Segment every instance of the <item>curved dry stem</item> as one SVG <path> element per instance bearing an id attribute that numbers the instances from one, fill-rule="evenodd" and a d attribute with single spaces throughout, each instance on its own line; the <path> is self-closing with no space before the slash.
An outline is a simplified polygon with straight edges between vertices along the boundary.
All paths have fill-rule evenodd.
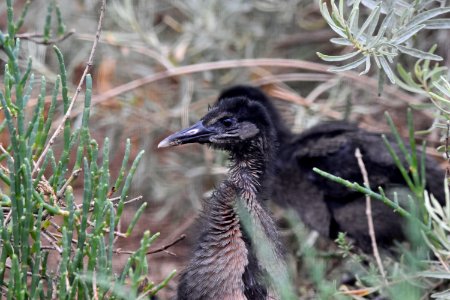
<path id="1" fill-rule="evenodd" d="M 316 63 L 302 60 L 288 59 L 280 59 L 261 58 L 257 59 L 228 60 L 195 64 L 173 68 L 146 76 L 129 82 L 112 89 L 107 92 L 93 97 L 92 104 L 97 104 L 140 87 L 163 79 L 190 74 L 207 71 L 223 69 L 249 67 L 272 67 L 300 69 L 331 74 L 335 74 L 328 71 L 329 66 L 324 64 Z M 378 88 L 378 80 L 365 76 L 360 75 L 356 72 L 348 71 L 334 75 L 343 77 L 357 83 L 376 89 Z M 383 91 L 410 104 L 421 104 L 418 99 L 407 94 L 392 86 L 387 86 Z"/>

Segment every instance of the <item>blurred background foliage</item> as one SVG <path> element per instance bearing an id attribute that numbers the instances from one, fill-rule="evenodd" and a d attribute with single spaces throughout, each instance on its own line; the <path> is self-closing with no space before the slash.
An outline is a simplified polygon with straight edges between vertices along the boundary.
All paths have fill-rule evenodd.
<path id="1" fill-rule="evenodd" d="M 440 158 L 436 148 L 443 143 L 440 132 L 432 129 L 436 126 L 437 110 L 426 94 L 411 93 L 386 83 L 380 96 L 378 85 L 378 71 L 372 68 L 364 75 L 349 71 L 335 74 L 327 71 L 329 66 L 315 54 L 341 55 L 352 51 L 352 46 L 338 47 L 328 41 L 336 35 L 321 16 L 319 0 L 235 0 L 231 1 L 209 0 L 110 0 L 92 72 L 94 80 L 90 128 L 92 136 L 102 140 L 106 135 L 110 140 L 111 177 L 117 175 L 125 149 L 124 141 L 129 136 L 134 149 L 147 150 L 135 174 L 132 194 L 142 194 L 149 205 L 136 228 L 162 232 L 155 246 L 164 245 L 185 232 L 189 237 L 166 251 L 154 255 L 149 277 L 161 281 L 174 268 L 181 269 L 187 257 L 192 235 L 188 233 L 201 206 L 201 201 L 226 173 L 226 156 L 197 145 L 157 152 L 156 146 L 163 137 L 201 117 L 223 88 L 235 84 L 252 84 L 261 86 L 269 95 L 277 99 L 276 104 L 293 131 L 299 132 L 321 121 L 332 119 L 345 119 L 357 122 L 363 128 L 378 131 L 389 130 L 382 113 L 389 111 L 402 136 L 407 136 L 406 107 L 413 105 L 416 130 L 428 133 L 416 138 L 428 141 L 427 153 Z M 303 299 L 317 299 L 315 287 L 325 277 L 331 284 L 324 287 L 320 295 L 330 295 L 330 286 L 339 287 L 347 273 L 364 271 L 365 277 L 358 280 L 359 287 L 374 286 L 375 267 L 370 263 L 362 264 L 359 255 L 345 255 L 349 250 L 344 238 L 336 246 L 288 218 L 280 208 L 272 208 L 289 248 L 289 260 L 296 285 Z M 63 54 L 69 79 L 69 89 L 73 92 L 84 68 L 95 34 L 100 2 L 87 0 L 57 0 L 67 30 L 74 30 L 75 34 L 57 43 Z M 28 56 L 33 58 L 33 71 L 38 79 L 43 74 L 51 84 L 57 80 L 58 63 L 51 47 L 23 38 L 22 43 L 22 68 Z M 435 54 L 442 56 L 441 66 L 449 66 L 450 42 L 447 30 L 421 30 L 409 41 L 416 47 L 425 51 L 437 44 Z M 22 32 L 36 32 L 45 26 L 48 0 L 34 0 L 29 7 L 31 18 L 26 19 Z M 268 58 L 264 66 L 255 63 L 252 67 L 236 67 L 236 60 Z M 398 60 L 406 71 L 413 70 L 416 59 L 399 55 Z M 81 124 L 83 102 L 79 100 L 71 116 L 75 124 Z M 276 58 L 298 59 L 296 66 L 285 68 L 276 63 Z M 377 298 L 375 289 L 353 294 L 354 299 Z M 160 294 L 162 299 L 173 295 L 176 284 L 175 279 Z M 2 3 L 0 7 L 0 28 L 6 27 L 6 6 Z M 175 70 L 186 67 L 182 76 L 173 76 L 165 70 Z M 361 20 L 370 15 L 371 9 L 360 6 Z M 445 6 L 445 1 L 427 1 L 431 7 Z M 436 282 L 421 282 L 430 291 L 437 286 Z M 19 11 L 26 1 L 18 0 L 13 3 Z M 4 65 L 7 57 L 0 52 L 0 64 Z M 125 263 L 125 257 L 116 261 L 118 268 Z M 312 252 L 304 249 L 305 245 L 318 248 Z M 153 74 L 161 74 L 160 80 L 152 80 Z M 393 262 L 388 258 L 388 263 L 398 267 L 401 262 Z M 37 94 L 28 104 L 37 103 Z M 220 60 L 225 62 L 216 70 Z M 123 247 L 131 247 L 128 241 Z"/>

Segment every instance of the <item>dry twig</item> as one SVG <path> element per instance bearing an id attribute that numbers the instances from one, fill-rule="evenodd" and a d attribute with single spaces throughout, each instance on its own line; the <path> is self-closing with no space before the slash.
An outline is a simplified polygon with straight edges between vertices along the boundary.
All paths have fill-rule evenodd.
<path id="1" fill-rule="evenodd" d="M 114 88 L 105 93 L 93 97 L 92 104 L 97 104 L 150 83 L 160 80 L 172 77 L 207 71 L 243 67 L 275 67 L 301 69 L 318 72 L 329 73 L 328 69 L 329 65 L 294 59 L 275 59 L 261 58 L 259 59 L 252 59 L 230 60 L 202 63 L 172 68 L 164 71 L 148 75 L 148 76 L 134 80 Z M 378 80 L 369 77 L 360 75 L 356 72 L 349 71 L 342 72 L 334 76 L 341 76 L 352 81 L 353 83 L 371 87 L 373 89 L 378 89 Z M 404 101 L 410 104 L 419 104 L 418 99 L 413 97 L 402 91 L 392 86 L 386 86 L 384 92 Z"/>
<path id="2" fill-rule="evenodd" d="M 2 144 L 0 144 L 0 148 L 1 152 L 5 154 L 14 162 L 14 159 L 8 151 L 4 148 Z"/>
<path id="3" fill-rule="evenodd" d="M 59 254 L 62 254 L 63 251 L 62 250 L 57 244 L 57 240 L 55 241 L 54 237 L 49 234 L 48 235 L 46 230 L 42 230 L 41 235 L 51 243 L 51 244 L 55 249 L 55 250 L 59 252 Z"/>
<path id="4" fill-rule="evenodd" d="M 39 44 L 48 45 L 52 45 L 63 41 L 75 33 L 75 32 L 74 28 L 58 38 L 48 40 L 44 40 L 44 34 L 38 33 L 26 33 L 16 34 L 15 36 L 16 38 L 20 38 L 22 40 L 28 40 L 34 43 Z"/>
<path id="5" fill-rule="evenodd" d="M 379 269 L 385 284 L 388 284 L 386 276 L 377 245 L 374 226 L 373 222 L 371 204 L 371 200 L 370 196 L 366 194 L 365 196 L 366 200 L 366 212 L 368 223 L 368 227 L 369 233 L 371 240 L 373 253 L 377 263 Z M 358 147 L 355 152 L 355 156 L 356 158 L 363 177 L 364 185 L 368 188 L 370 187 L 367 170 L 362 159 L 362 155 Z"/>
<path id="6" fill-rule="evenodd" d="M 145 254 L 148 255 L 160 252 L 165 251 L 169 248 L 176 244 L 187 237 L 185 236 L 187 235 L 183 234 L 176 239 L 170 243 L 154 250 L 149 251 Z M 115 252 L 113 253 L 122 254 L 133 254 L 136 252 L 125 250 L 117 249 L 113 251 Z"/>
<path id="7" fill-rule="evenodd" d="M 69 106 L 63 118 L 48 142 L 42 153 L 36 162 L 32 174 L 33 175 L 38 171 L 40 166 L 48 151 L 55 141 L 56 138 L 61 132 L 67 119 L 70 117 L 72 109 L 77 98 L 81 90 L 86 77 L 93 63 L 94 54 L 95 54 L 102 27 L 106 6 L 106 0 L 102 0 L 101 4 L 100 13 L 97 29 L 94 42 L 88 60 L 87 64 L 81 77 L 75 93 L 72 98 Z"/>
<path id="8" fill-rule="evenodd" d="M 3 227 L 6 228 L 7 228 L 7 226 L 11 218 L 12 214 L 12 210 L 10 210 L 4 220 L 4 224 Z"/>
<path id="9" fill-rule="evenodd" d="M 81 168 L 74 170 L 68 179 L 57 193 L 57 199 L 61 199 L 65 192 L 65 191 L 70 184 L 75 180 L 77 179 L 82 170 Z"/>

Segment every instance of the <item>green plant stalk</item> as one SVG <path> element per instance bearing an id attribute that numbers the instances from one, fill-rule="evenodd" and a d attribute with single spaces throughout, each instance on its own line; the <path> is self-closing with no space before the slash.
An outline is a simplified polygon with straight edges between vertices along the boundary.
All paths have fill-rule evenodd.
<path id="1" fill-rule="evenodd" d="M 66 206 L 69 212 L 68 216 L 64 218 L 64 225 L 67 229 L 67 234 L 66 238 L 69 242 L 70 247 L 70 241 L 72 241 L 73 235 L 73 228 L 75 228 L 74 223 L 74 210 L 75 212 L 74 201 L 73 189 L 69 184 L 66 189 L 65 194 Z M 71 254 L 71 248 L 69 247 L 69 257 Z"/>
<path id="2" fill-rule="evenodd" d="M 12 299 L 16 295 L 20 295 L 21 288 L 20 283 L 21 282 L 20 277 L 19 264 L 18 259 L 16 254 L 11 255 L 11 263 L 10 278 L 7 299 Z"/>
<path id="3" fill-rule="evenodd" d="M 388 113 L 386 111 L 385 113 L 385 117 L 387 121 L 391 131 L 396 140 L 396 142 L 405 158 L 408 162 L 412 161 L 411 156 L 411 155 L 408 150 L 407 150 L 399 133 L 392 119 Z"/>
<path id="4" fill-rule="evenodd" d="M 106 258 L 106 249 L 104 239 L 102 239 L 102 238 L 98 240 L 99 244 L 97 256 L 97 261 L 96 272 L 101 275 L 107 277 L 104 279 L 109 279 L 106 275 L 106 263 L 107 265 Z M 98 290 L 99 297 L 103 297 L 103 290 L 102 288 Z"/>
<path id="5" fill-rule="evenodd" d="M 126 264 L 116 282 L 119 284 L 123 284 L 125 281 L 126 276 L 133 272 L 131 266 L 139 263 L 140 262 L 139 257 L 145 257 L 146 255 L 147 250 L 151 244 L 159 235 L 159 233 L 155 233 L 152 237 L 149 230 L 145 231 L 141 240 L 139 249 L 135 250 L 137 251 L 129 257 Z M 135 277 L 133 281 L 133 277 L 131 274 L 132 284 L 133 286 L 137 286 L 135 281 L 136 279 Z"/>
<path id="6" fill-rule="evenodd" d="M 130 236 L 137 222 L 141 216 L 143 212 L 147 206 L 147 202 L 144 202 L 139 208 L 136 212 L 130 223 L 126 232 L 126 236 Z"/>
<path id="7" fill-rule="evenodd" d="M 79 252 L 79 256 L 75 256 L 75 260 L 74 261 L 76 266 L 81 267 L 82 259 L 82 255 L 85 245 L 88 216 L 90 206 L 90 202 L 92 195 L 92 181 L 90 169 L 88 164 L 88 160 L 84 157 L 84 187 L 82 208 L 80 228 L 78 238 L 78 243 L 77 247 Z"/>
<path id="8" fill-rule="evenodd" d="M 16 167 L 20 166 L 21 162 L 19 158 L 24 157 L 26 152 L 26 145 L 24 139 L 25 134 L 24 129 L 24 101 L 22 93 L 23 93 L 23 86 L 19 84 L 19 80 L 20 76 L 18 69 L 13 69 L 13 75 L 16 81 L 15 89 L 16 91 L 16 96 L 17 116 L 17 131 L 19 142 L 19 147 L 20 155 L 16 159 Z M 16 170 L 17 172 L 17 167 Z"/>
<path id="9" fill-rule="evenodd" d="M 19 224 L 19 205 L 20 199 L 16 193 L 15 186 L 15 181 L 16 179 L 14 173 L 10 173 L 9 180 L 10 181 L 11 193 L 10 197 L 11 199 L 11 203 L 12 231 L 13 242 L 14 254 L 18 255 L 20 247 L 20 238 L 21 234 Z M 8 159 L 8 166 L 10 170 L 14 170 L 14 166 L 12 160 L 13 159 Z"/>
<path id="10" fill-rule="evenodd" d="M 159 233 L 151 235 L 149 231 L 144 232 L 144 236 L 141 241 L 141 247 L 137 250 L 134 258 L 135 262 L 135 268 L 131 276 L 131 284 L 132 290 L 137 291 L 143 279 L 142 277 L 146 275 L 148 271 L 147 265 L 146 254 L 147 250 L 156 238 L 159 237 Z"/>
<path id="11" fill-rule="evenodd" d="M 60 264 L 59 265 L 59 273 L 58 298 L 61 299 L 65 299 L 66 297 L 67 292 L 69 292 L 70 288 L 67 283 L 68 279 L 68 271 L 67 269 L 68 263 L 70 256 L 70 249 L 71 249 L 70 245 L 71 241 L 68 238 L 67 230 L 66 226 L 62 226 L 62 247 L 63 251 Z"/>
<path id="12" fill-rule="evenodd" d="M 10 111 L 9 107 L 7 103 L 11 99 L 10 92 L 9 76 L 8 65 L 6 65 L 5 68 L 5 96 L 2 95 L 4 94 L 0 94 L 0 100 L 2 104 L 4 114 L 7 122 L 8 128 L 10 135 L 10 139 L 12 147 L 14 153 L 19 153 L 19 149 L 18 144 L 16 133 L 16 129 L 14 125 L 13 118 Z"/>
<path id="13" fill-rule="evenodd" d="M 117 212 L 115 224 L 117 225 L 122 213 L 125 199 L 131 184 L 132 179 L 135 173 L 139 163 L 144 153 L 144 150 L 141 150 L 138 154 L 133 162 L 132 166 L 125 181 L 124 186 L 122 190 L 121 196 L 117 207 Z"/>
<path id="14" fill-rule="evenodd" d="M 50 277 L 51 276 L 47 276 L 47 265 L 49 253 L 48 251 L 44 251 L 42 254 L 41 265 L 41 278 L 42 278 L 46 279 L 47 285 L 47 298 L 50 298 L 52 294 L 53 290 L 53 282 Z"/>
<path id="15" fill-rule="evenodd" d="M 22 12 L 15 26 L 15 30 L 18 31 L 20 30 L 23 25 L 25 18 L 27 15 L 29 7 L 31 3 L 31 1 L 29 0 L 27 0 L 24 5 Z"/>
<path id="16" fill-rule="evenodd" d="M 6 0 L 7 8 L 7 15 L 8 33 L 9 35 L 8 40 L 11 42 L 15 34 L 15 29 L 16 31 L 13 14 L 13 9 L 12 0 Z"/>
<path id="17" fill-rule="evenodd" d="M 400 206 L 400 205 L 384 196 L 381 195 L 374 192 L 368 187 L 364 187 L 355 182 L 353 183 L 349 181 L 321 170 L 317 168 L 313 168 L 313 171 L 326 178 L 342 185 L 346 186 L 346 187 L 356 191 L 367 195 L 376 200 L 381 201 L 403 217 L 415 222 L 419 222 L 419 226 L 428 234 L 433 234 L 428 227 Z"/>
<path id="18" fill-rule="evenodd" d="M 33 193 L 34 198 L 36 198 L 37 199 L 39 203 L 38 205 L 42 205 L 46 210 L 46 211 L 52 215 L 68 216 L 69 214 L 69 212 L 65 210 L 64 210 L 57 206 L 53 206 L 45 202 L 44 200 L 38 192 L 34 190 Z"/>
<path id="19" fill-rule="evenodd" d="M 76 128 L 78 129 L 74 129 L 70 136 L 69 143 L 69 153 L 79 140 L 80 134 L 80 129 Z"/>
<path id="20" fill-rule="evenodd" d="M 32 64 L 32 60 L 29 56 L 26 69 L 24 74 L 21 80 L 20 81 L 19 85 L 24 86 L 26 85 L 26 81 L 27 81 L 31 73 Z M 28 96 L 27 98 L 29 98 L 29 95 L 32 89 L 32 83 L 31 79 L 30 82 Z M 27 101 L 24 101 L 24 105 L 26 105 Z"/>
<path id="21" fill-rule="evenodd" d="M 402 175 L 410 190 L 414 192 L 415 191 L 415 187 L 413 182 L 410 177 L 409 178 L 408 172 L 403 165 L 403 164 L 398 156 L 394 150 L 391 144 L 387 139 L 385 135 L 383 133 L 382 138 L 392 159 L 393 157 L 394 162 Z"/>
<path id="22" fill-rule="evenodd" d="M 412 175 L 412 181 L 410 176 L 407 177 L 412 184 L 410 188 L 419 198 L 423 198 L 423 195 L 418 195 L 418 190 L 422 190 L 420 186 L 421 181 L 419 177 L 418 163 L 416 150 L 416 146 L 414 138 L 414 127 L 411 113 L 411 109 L 407 109 L 407 121 L 409 133 L 409 141 L 411 149 L 411 153 L 407 150 L 401 137 L 391 118 L 386 111 L 385 115 L 391 130 L 395 137 L 398 145 L 402 152 L 406 160 L 410 167 L 410 171 Z"/>
<path id="23" fill-rule="evenodd" d="M 56 160 L 54 155 L 52 150 L 51 152 L 49 148 L 49 150 L 47 154 L 48 158 L 49 156 L 49 161 L 52 169 L 52 173 L 54 174 L 56 172 L 57 168 Z M 51 182 L 53 175 L 52 175 L 51 175 L 48 180 Z"/>
<path id="24" fill-rule="evenodd" d="M 422 190 L 423 192 L 425 190 L 426 186 L 426 147 L 426 143 L 424 143 L 422 144 L 421 155 L 420 171 L 421 177 L 421 184 Z M 424 203 L 424 196 L 422 191 L 422 193 L 422 197 Z"/>
<path id="25" fill-rule="evenodd" d="M 420 174 L 418 168 L 417 170 L 418 162 L 416 148 L 416 143 L 414 138 L 415 134 L 414 131 L 414 127 L 412 115 L 411 108 L 407 108 L 407 122 L 409 133 L 409 142 L 411 149 L 411 162 L 410 166 L 414 167 L 414 168 L 410 170 L 412 174 L 415 185 L 422 188 L 421 183 L 422 185 L 422 181 L 420 179 Z"/>
<path id="26" fill-rule="evenodd" d="M 39 295 L 40 299 L 45 299 L 44 289 L 43 285 L 43 281 L 40 281 L 37 288 L 36 294 Z"/>
<path id="27" fill-rule="evenodd" d="M 136 293 L 132 290 L 123 285 L 117 285 L 117 282 L 114 284 L 107 278 L 98 274 L 96 275 L 92 272 L 88 273 L 82 275 L 78 274 L 79 280 L 87 283 L 92 286 L 93 279 L 95 275 L 97 286 L 105 290 L 109 290 L 111 294 L 109 299 L 136 299 Z"/>
<path id="28" fill-rule="evenodd" d="M 387 147 L 390 154 L 410 189 L 414 194 L 419 204 L 420 209 L 419 211 L 424 224 L 428 223 L 428 219 L 424 202 L 424 195 L 426 182 L 425 163 L 425 144 L 422 145 L 422 152 L 419 166 L 417 155 L 417 147 L 414 138 L 414 127 L 411 109 L 407 109 L 407 122 L 409 134 L 409 144 L 411 149 L 410 152 L 407 150 L 391 118 L 388 113 L 385 113 L 390 128 L 396 139 L 397 143 L 404 155 L 409 167 L 410 176 L 391 146 L 384 135 L 383 139 Z"/>
<path id="29" fill-rule="evenodd" d="M 19 59 L 19 53 L 20 49 L 21 41 L 20 39 L 16 39 L 15 44 L 14 46 L 14 41 L 12 41 L 11 46 L 13 57 L 12 63 L 14 79 L 16 84 L 20 81 L 21 76 L 21 72 L 18 63 Z"/>
<path id="30" fill-rule="evenodd" d="M 126 277 L 128 274 L 132 263 L 134 258 L 133 257 L 134 254 L 128 258 L 128 259 L 120 275 L 116 281 L 119 284 L 124 284 Z"/>
<path id="31" fill-rule="evenodd" d="M 53 1 L 50 1 L 47 9 L 47 13 L 45 23 L 43 36 L 44 40 L 46 43 L 50 40 L 51 26 L 52 15 L 54 3 Z"/>
<path id="32" fill-rule="evenodd" d="M 64 35 L 64 34 L 66 30 L 65 26 L 62 19 L 62 16 L 60 8 L 59 3 L 55 3 L 55 7 L 57 19 L 58 28 L 57 30 L 57 34 L 60 36 Z"/>
<path id="33" fill-rule="evenodd" d="M 88 251 L 88 261 L 87 270 L 91 272 L 93 272 L 95 268 L 97 259 L 97 255 L 99 243 L 99 239 L 101 238 L 103 238 L 96 235 L 93 234 L 90 240 L 90 243 Z"/>
<path id="34" fill-rule="evenodd" d="M 50 149 L 49 149 L 40 169 L 39 170 L 36 176 L 34 183 L 34 189 L 36 188 L 40 181 L 46 168 L 49 161 L 52 156 L 54 160 L 53 151 Z"/>
<path id="35" fill-rule="evenodd" d="M 99 180 L 98 173 L 98 167 L 97 163 L 98 155 L 98 145 L 96 141 L 92 139 L 89 144 L 88 152 L 90 164 L 90 168 L 93 175 L 92 178 L 92 185 L 93 187 L 97 187 L 99 182 L 97 181 Z"/>
<path id="36" fill-rule="evenodd" d="M 41 235 L 40 237 L 41 229 L 41 223 L 43 211 L 42 205 L 38 211 L 35 226 L 35 232 L 34 243 L 32 249 L 33 253 L 36 254 L 34 264 L 32 271 L 30 289 L 30 298 L 33 299 L 37 298 L 37 294 L 39 293 L 38 287 L 40 282 L 39 270 L 41 258 L 40 251 L 41 253 Z"/>
<path id="37" fill-rule="evenodd" d="M 6 127 L 7 123 L 6 125 L 6 120 L 3 120 L 0 124 L 0 133 L 3 132 L 3 131 Z"/>
<path id="38" fill-rule="evenodd" d="M 33 152 L 36 147 L 36 139 L 38 134 L 42 132 L 44 124 L 44 117 L 43 110 L 44 106 L 42 102 L 42 104 L 38 103 L 38 113 L 39 117 L 36 119 L 36 123 L 32 125 L 31 121 L 28 128 L 31 129 L 29 137 L 28 135 L 27 157 L 33 158 Z M 40 166 L 42 167 L 40 168 L 46 168 L 44 167 Z"/>
<path id="39" fill-rule="evenodd" d="M 115 183 L 113 187 L 117 190 L 119 189 L 122 183 L 125 173 L 125 171 L 129 158 L 131 147 L 130 139 L 127 139 L 126 142 L 124 158 Z"/>
<path id="40" fill-rule="evenodd" d="M 107 217 L 107 215 L 109 211 L 107 206 L 103 202 L 101 209 L 98 210 L 97 213 L 93 212 L 93 213 L 95 216 L 95 226 L 93 231 L 93 235 L 100 235 L 104 232 L 106 228 L 105 228 Z M 99 202 L 98 200 L 94 200 L 95 202 Z"/>
<path id="41" fill-rule="evenodd" d="M 2 242 L 0 261 L 0 286 L 4 286 L 4 276 L 6 268 L 6 262 L 7 258 L 13 254 L 14 250 L 9 242 L 10 240 L 10 236 L 7 227 L 4 227 L 4 219 L 3 210 L 0 209 L 0 231 Z"/>
<path id="42" fill-rule="evenodd" d="M 47 119 L 45 123 L 43 131 L 39 131 L 36 138 L 36 145 L 35 150 L 34 159 L 36 159 L 40 156 L 42 152 L 50 130 L 53 120 L 55 110 L 56 106 L 58 93 L 59 91 L 59 86 L 61 81 L 61 77 L 59 74 L 56 79 L 54 88 L 53 90 L 51 103 L 48 112 Z"/>
<path id="43" fill-rule="evenodd" d="M 28 148 L 33 145 L 34 141 L 30 138 L 32 134 L 32 132 L 36 132 L 38 129 L 39 119 L 44 116 L 43 115 L 42 113 L 43 109 L 46 91 L 46 82 L 45 77 L 41 77 L 41 88 L 37 104 L 33 112 L 33 116 L 31 121 L 30 122 L 26 133 L 25 138 L 29 138 Z"/>
<path id="44" fill-rule="evenodd" d="M 164 280 L 155 287 L 154 287 L 150 293 L 151 296 L 155 296 L 157 292 L 161 290 L 162 288 L 166 287 L 169 281 L 176 275 L 177 271 L 175 270 L 173 270 Z"/>
<path id="45" fill-rule="evenodd" d="M 115 214 L 114 206 L 113 206 L 112 202 L 108 202 L 109 208 L 110 208 L 109 221 L 110 225 L 109 230 L 108 251 L 107 264 L 107 275 L 111 277 L 113 270 L 112 261 L 113 263 L 113 250 L 114 244 Z"/>
<path id="46" fill-rule="evenodd" d="M 38 172 L 36 176 L 36 179 L 34 180 L 33 187 L 36 188 L 39 183 L 41 179 L 44 174 L 44 173 L 47 168 L 48 161 L 50 160 L 50 156 L 53 155 L 53 151 L 50 151 L 50 149 L 45 157 L 44 162 L 43 160 L 42 165 Z"/>
<path id="47" fill-rule="evenodd" d="M 27 85 L 26 82 L 23 86 L 25 90 L 23 94 L 23 107 L 26 108 L 28 102 L 31 96 L 31 94 L 33 90 L 34 81 L 35 79 L 34 74 L 31 74 Z M 24 125 L 25 127 L 25 123 L 24 121 Z"/>
<path id="48" fill-rule="evenodd" d="M 110 176 L 109 171 L 109 154 L 110 150 L 109 139 L 105 137 L 103 145 L 103 152 L 102 157 L 103 155 L 102 173 L 101 175 L 100 182 L 98 190 L 98 198 L 104 206 L 107 199 L 107 195 L 108 193 Z"/>
<path id="49" fill-rule="evenodd" d="M 74 169 L 80 168 L 84 149 L 88 146 L 89 142 L 89 123 L 90 109 L 92 93 L 92 78 L 90 74 L 87 74 L 86 79 L 86 88 L 84 106 L 83 112 L 82 121 L 80 132 L 80 142 L 77 151 L 77 155 L 75 164 Z"/>
<path id="50" fill-rule="evenodd" d="M 79 279 L 77 276 L 75 276 L 73 282 L 72 287 L 70 293 L 68 297 L 68 299 L 83 299 L 80 297 L 76 298 L 77 293 L 80 294 L 81 294 L 81 289 L 77 288 L 79 285 L 80 284 Z M 88 298 L 85 299 L 89 299 L 89 296 Z"/>
<path id="51" fill-rule="evenodd" d="M 24 212 L 21 218 L 23 221 L 21 225 L 22 230 L 21 243 L 21 257 L 22 273 L 25 281 L 22 283 L 25 287 L 27 284 L 26 279 L 27 279 L 28 264 L 29 252 L 30 252 L 29 245 L 29 239 L 34 221 L 33 208 L 33 198 L 32 194 L 33 190 L 33 186 L 31 174 L 31 167 L 28 159 L 24 158 L 24 164 L 22 170 L 23 178 L 25 179 Z"/>
<path id="52" fill-rule="evenodd" d="M 70 118 L 67 118 L 64 125 L 63 140 L 64 138 L 63 151 L 60 159 L 60 163 L 53 179 L 53 186 L 56 191 L 61 185 L 62 178 L 67 171 L 67 167 L 69 155 L 69 150 L 71 134 L 70 123 Z M 56 54 L 58 59 L 61 77 L 63 106 L 64 108 L 64 113 L 65 115 L 69 107 L 68 89 L 67 82 L 67 74 L 62 53 L 56 46 L 52 46 Z"/>

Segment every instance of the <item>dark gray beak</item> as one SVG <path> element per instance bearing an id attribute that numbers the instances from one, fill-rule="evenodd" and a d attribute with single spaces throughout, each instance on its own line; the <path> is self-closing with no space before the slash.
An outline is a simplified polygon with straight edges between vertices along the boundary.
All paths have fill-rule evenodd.
<path id="1" fill-rule="evenodd" d="M 180 145 L 190 143 L 204 143 L 209 142 L 209 137 L 215 134 L 215 132 L 210 130 L 203 126 L 202 120 L 189 127 L 173 134 L 169 136 L 163 140 L 158 144 L 158 148 L 162 148 Z"/>

